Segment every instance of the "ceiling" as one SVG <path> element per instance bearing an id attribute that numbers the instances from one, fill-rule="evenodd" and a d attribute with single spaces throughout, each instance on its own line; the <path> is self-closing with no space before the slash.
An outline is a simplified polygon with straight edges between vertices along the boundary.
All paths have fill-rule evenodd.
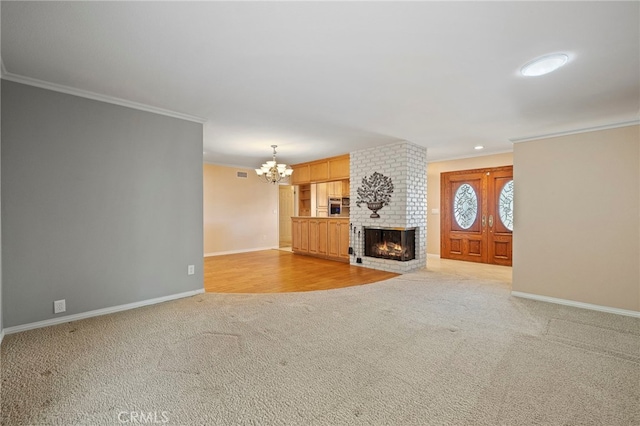
<path id="1" fill-rule="evenodd" d="M 278 161 L 296 163 L 405 140 L 427 147 L 429 161 L 512 151 L 511 140 L 638 120 L 640 108 L 640 2 L 6 2 L 1 3 L 1 53 L 4 79 L 33 79 L 203 118 L 205 162 L 257 168 L 271 153 L 270 145 L 278 144 Z M 530 59 L 553 52 L 569 53 L 569 64 L 554 73 L 539 77 L 522 77 L 518 69 Z M 484 151 L 474 151 L 474 145 L 485 145 Z"/>

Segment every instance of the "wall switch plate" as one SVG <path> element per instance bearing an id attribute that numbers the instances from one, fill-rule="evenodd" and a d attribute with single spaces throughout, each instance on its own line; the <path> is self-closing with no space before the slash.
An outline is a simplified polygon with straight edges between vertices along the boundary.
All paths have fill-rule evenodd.
<path id="1" fill-rule="evenodd" d="M 188 275 L 194 275 L 195 273 L 195 265 L 188 265 Z"/>
<path id="2" fill-rule="evenodd" d="M 54 312 L 55 314 L 65 312 L 66 310 L 66 299 L 64 299 L 60 300 L 54 301 Z"/>

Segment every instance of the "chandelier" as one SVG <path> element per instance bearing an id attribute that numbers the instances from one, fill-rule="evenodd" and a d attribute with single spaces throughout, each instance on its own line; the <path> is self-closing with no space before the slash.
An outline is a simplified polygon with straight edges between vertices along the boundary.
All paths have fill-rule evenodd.
<path id="1" fill-rule="evenodd" d="M 261 168 L 255 170 L 258 176 L 264 180 L 264 182 L 269 183 L 275 184 L 285 178 L 289 176 L 293 173 L 293 169 L 287 168 L 287 164 L 277 164 L 276 159 L 276 149 L 277 145 L 270 145 L 273 149 L 273 159 L 262 164 Z"/>

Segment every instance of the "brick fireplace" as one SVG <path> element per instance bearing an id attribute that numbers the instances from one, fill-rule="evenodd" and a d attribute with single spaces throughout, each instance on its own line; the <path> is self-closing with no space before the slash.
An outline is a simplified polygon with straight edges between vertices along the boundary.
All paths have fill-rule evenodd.
<path id="1" fill-rule="evenodd" d="M 394 144 L 357 151 L 350 153 L 350 188 L 351 198 L 350 221 L 352 225 L 350 237 L 353 253 L 350 259 L 350 264 L 399 273 L 405 273 L 426 267 L 426 148 L 405 141 Z M 362 185 L 363 178 L 370 177 L 375 171 L 391 179 L 394 187 L 388 204 L 377 211 L 378 218 L 372 218 L 372 211 L 364 204 L 356 207 L 357 191 Z M 413 246 L 410 260 L 406 254 L 401 238 L 380 232 L 377 236 L 384 240 L 373 244 L 370 236 L 368 242 L 365 235 L 366 229 L 393 230 L 410 230 L 410 235 L 405 235 L 405 245 L 407 238 L 412 238 Z"/>

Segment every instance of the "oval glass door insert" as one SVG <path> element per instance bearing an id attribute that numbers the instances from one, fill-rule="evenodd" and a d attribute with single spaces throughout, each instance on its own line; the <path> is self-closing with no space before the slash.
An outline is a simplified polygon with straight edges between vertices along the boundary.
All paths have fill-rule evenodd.
<path id="1" fill-rule="evenodd" d="M 463 229 L 469 229 L 473 224 L 477 218 L 478 206 L 478 201 L 476 193 L 472 186 L 465 183 L 459 187 L 454 196 L 453 204 L 454 218 L 458 225 Z"/>
<path id="2" fill-rule="evenodd" d="M 499 202 L 499 215 L 501 220 L 504 225 L 509 231 L 513 231 L 513 180 L 510 180 L 503 188 L 500 193 Z"/>

